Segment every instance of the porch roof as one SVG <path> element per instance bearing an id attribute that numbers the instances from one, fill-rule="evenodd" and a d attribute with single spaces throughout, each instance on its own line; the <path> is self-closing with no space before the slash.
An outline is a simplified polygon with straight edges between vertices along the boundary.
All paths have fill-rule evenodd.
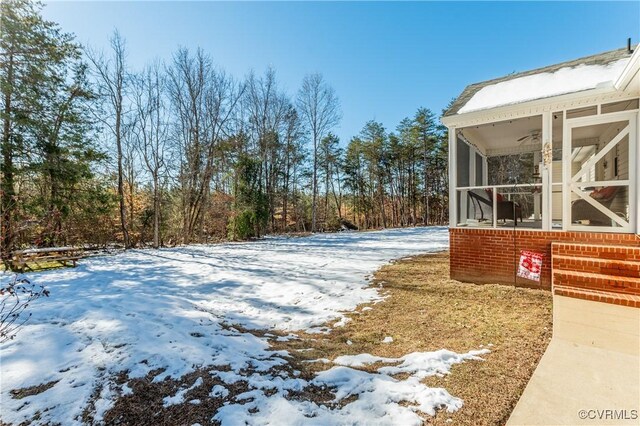
<path id="1" fill-rule="evenodd" d="M 626 48 L 609 51 L 528 71 L 513 74 L 499 78 L 469 85 L 463 91 L 444 114 L 443 118 L 525 102 L 593 89 L 606 85 L 613 87 L 614 83 L 622 74 L 632 55 Z"/>

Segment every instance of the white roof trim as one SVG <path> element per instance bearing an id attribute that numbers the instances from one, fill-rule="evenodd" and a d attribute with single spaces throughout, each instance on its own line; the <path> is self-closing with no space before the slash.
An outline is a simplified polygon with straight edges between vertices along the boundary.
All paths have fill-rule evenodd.
<path id="1" fill-rule="evenodd" d="M 636 76 L 640 71 L 640 43 L 635 48 L 634 52 L 626 66 L 619 77 L 614 84 L 614 87 L 618 90 L 626 90 L 628 86 L 631 82 L 634 76 Z"/>
<path id="2" fill-rule="evenodd" d="M 545 111 L 556 111 L 594 105 L 599 103 L 619 101 L 637 98 L 639 93 L 627 93 L 616 90 L 613 86 L 609 86 L 541 99 L 534 100 L 513 105 L 504 106 L 461 114 L 441 117 L 441 123 L 450 128 L 458 128 L 473 125 L 477 125 L 507 120 L 515 118 L 538 115 Z"/>

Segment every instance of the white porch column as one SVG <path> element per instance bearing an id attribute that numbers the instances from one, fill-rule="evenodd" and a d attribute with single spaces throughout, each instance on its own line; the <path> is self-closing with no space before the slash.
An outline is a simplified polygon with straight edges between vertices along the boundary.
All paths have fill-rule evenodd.
<path id="1" fill-rule="evenodd" d="M 534 220 L 541 220 L 541 215 L 542 193 L 534 193 L 533 199 L 534 207 Z M 533 153 L 534 159 L 534 167 L 540 167 L 538 172 L 542 176 L 543 170 L 542 172 L 543 167 L 541 167 L 542 159 L 542 151 Z"/>
<path id="2" fill-rule="evenodd" d="M 571 131 L 567 121 L 567 116 L 566 111 L 563 111 L 563 122 L 562 153 L 562 202 L 563 206 L 562 211 L 562 229 L 567 231 L 571 224 L 571 195 L 570 184 L 572 176 L 572 150 Z"/>
<path id="3" fill-rule="evenodd" d="M 456 159 L 457 155 L 456 127 L 448 127 L 449 145 L 449 215 L 450 227 L 455 227 L 457 223 L 456 213 L 457 209 L 457 198 L 456 194 L 457 178 L 457 163 Z"/>
<path id="4" fill-rule="evenodd" d="M 630 163 L 629 167 L 631 172 L 629 189 L 630 193 L 630 205 L 635 207 L 635 217 L 630 218 L 632 229 L 635 234 L 640 234 L 640 173 L 637 168 L 640 167 L 640 113 L 636 114 L 635 126 L 633 126 L 629 135 L 629 149 Z M 633 184 L 635 179 L 635 189 Z"/>
<path id="5" fill-rule="evenodd" d="M 552 153 L 546 153 L 547 157 L 551 154 L 551 158 L 545 158 L 545 146 L 550 146 L 553 150 L 552 139 L 552 123 L 552 111 L 545 111 L 542 116 L 542 152 L 541 154 L 543 165 L 540 171 L 542 180 L 542 229 L 547 231 L 552 230 L 552 218 L 553 212 L 552 208 L 553 190 L 553 186 L 552 172 L 553 162 Z"/>

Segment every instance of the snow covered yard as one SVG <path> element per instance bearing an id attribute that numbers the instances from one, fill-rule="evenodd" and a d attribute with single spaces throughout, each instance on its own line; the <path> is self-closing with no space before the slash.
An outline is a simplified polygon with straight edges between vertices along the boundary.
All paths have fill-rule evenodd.
<path id="1" fill-rule="evenodd" d="M 322 325 L 335 320 L 340 326 L 348 319 L 342 314 L 362 303 L 381 301 L 383 296 L 367 282 L 366 276 L 392 259 L 448 248 L 447 228 L 418 228 L 375 232 L 316 235 L 304 238 L 269 238 L 263 241 L 239 244 L 201 245 L 159 250 L 133 250 L 123 254 L 87 259 L 74 269 L 63 269 L 28 275 L 31 280 L 48 285 L 52 297 L 37 301 L 31 308 L 33 317 L 20 331 L 16 339 L 0 347 L 1 421 L 12 423 L 33 420 L 66 424 L 80 423 L 86 415 L 99 423 L 117 398 L 132 391 L 114 378 L 125 371 L 127 380 L 151 376 L 157 383 L 168 377 L 176 379 L 204 366 L 222 366 L 212 373 L 228 387 L 243 381 L 249 390 L 211 415 L 212 420 L 228 424 L 265 424 L 275 416 L 288 418 L 287 423 L 349 424 L 369 421 L 410 424 L 422 422 L 416 411 L 431 413 L 437 408 L 458 409 L 463 403 L 441 388 L 429 388 L 419 381 L 426 376 L 446 373 L 452 364 L 476 358 L 486 350 L 460 354 L 448 351 L 414 354 L 398 359 L 337 358 L 334 366 L 309 381 L 299 377 L 299 373 L 282 374 L 290 359 L 286 351 L 272 349 L 268 336 L 250 330 L 328 332 Z M 331 390 L 334 400 L 326 405 L 287 399 L 288 392 L 299 392 L 309 386 Z M 355 369 L 354 361 L 369 363 L 376 361 L 385 363 L 375 374 Z M 183 403 L 188 387 L 165 397 L 165 405 Z M 223 384 L 208 390 L 212 399 L 229 393 Z M 403 380 L 392 377 L 400 371 L 410 376 Z M 278 339 L 296 339 L 295 333 Z M 196 380 L 189 388 L 203 385 Z"/>

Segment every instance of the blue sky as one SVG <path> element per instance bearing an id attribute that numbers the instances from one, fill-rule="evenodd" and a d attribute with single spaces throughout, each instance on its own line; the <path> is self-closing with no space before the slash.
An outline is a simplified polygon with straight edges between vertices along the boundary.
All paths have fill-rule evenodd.
<path id="1" fill-rule="evenodd" d="M 44 16 L 60 24 L 65 31 L 75 33 L 80 42 L 104 49 L 112 30 L 116 27 L 127 40 L 129 62 L 135 70 L 154 58 L 168 59 L 178 46 L 201 47 L 212 56 L 217 65 L 240 79 L 253 69 L 260 74 L 267 66 L 274 66 L 283 89 L 294 95 L 304 75 L 320 71 L 336 90 L 342 104 L 343 120 L 336 132 L 345 144 L 370 119 L 381 121 L 387 129 L 393 129 L 402 118 L 413 114 L 419 106 L 428 107 L 437 113 L 468 84 L 508 74 L 625 46 L 628 36 L 637 44 L 640 37 L 640 2 L 389 2 L 328 2 L 308 3 L 286 2 L 46 2 Z"/>

